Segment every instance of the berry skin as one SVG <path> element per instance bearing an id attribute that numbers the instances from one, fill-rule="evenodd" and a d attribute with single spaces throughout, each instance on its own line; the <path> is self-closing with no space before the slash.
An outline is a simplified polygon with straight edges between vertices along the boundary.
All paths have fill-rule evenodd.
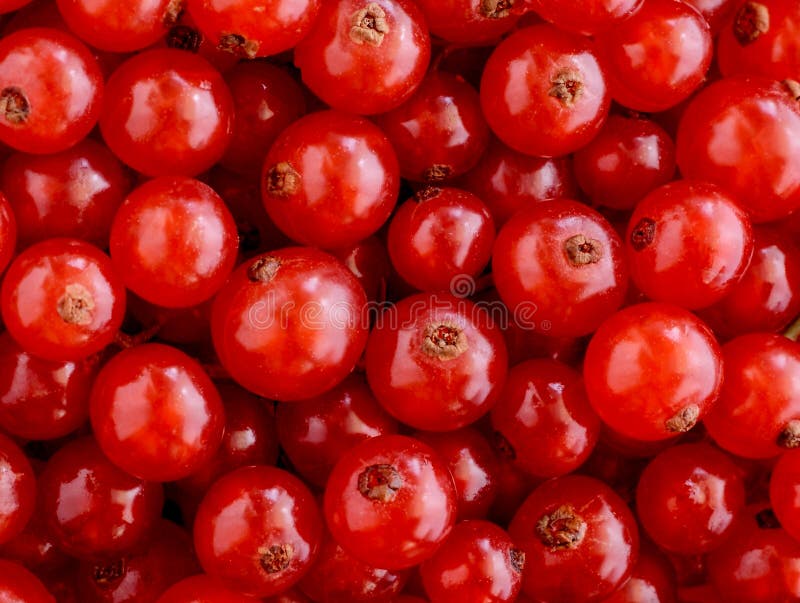
<path id="1" fill-rule="evenodd" d="M 399 169 L 396 155 L 389 141 L 380 129 L 366 119 L 336 111 L 323 111 L 308 115 L 295 122 L 280 134 L 267 155 L 262 172 L 262 200 L 269 216 L 284 233 L 295 241 L 328 249 L 353 245 L 376 232 L 389 217 L 396 201 L 399 188 Z"/>
<path id="2" fill-rule="evenodd" d="M 429 431 L 450 431 L 472 423 L 488 412 L 498 400 L 508 367 L 507 351 L 501 332 L 494 324 L 489 313 L 469 301 L 446 294 L 420 294 L 401 300 L 391 313 L 381 317 L 370 335 L 366 352 L 366 369 L 368 382 L 377 399 L 390 414 L 407 425 Z"/>
<path id="3" fill-rule="evenodd" d="M 201 503 L 194 524 L 194 541 L 198 558 L 206 573 L 221 580 L 231 588 L 254 597 L 268 597 L 279 593 L 295 584 L 309 569 L 317 556 L 322 537 L 323 524 L 316 502 L 311 493 L 300 480 L 283 470 L 264 466 L 251 466 L 235 470 L 214 483 Z M 231 513 L 232 508 L 240 511 Z"/>
<path id="4" fill-rule="evenodd" d="M 47 360 L 60 361 L 77 361 L 101 350 L 114 339 L 122 323 L 125 312 L 125 295 L 124 286 L 114 271 L 110 258 L 90 244 L 75 239 L 49 239 L 28 248 L 13 261 L 4 278 L 0 292 L 0 310 L 7 330 L 26 352 Z"/>
<path id="5" fill-rule="evenodd" d="M 795 377 L 800 369 L 800 345 L 780 335 L 758 333 L 741 336 L 728 342 L 723 348 L 726 376 L 719 401 L 706 418 L 705 425 L 709 433 L 719 446 L 731 453 L 744 457 L 757 459 L 775 457 L 790 448 L 800 447 L 800 385 Z"/>
<path id="6" fill-rule="evenodd" d="M 543 18 L 563 29 L 589 35 L 600 33 L 615 28 L 619 28 L 620 24 L 633 15 L 641 8 L 644 0 L 607 0 L 600 2 L 593 0 L 530 0 L 531 7 Z"/>
<path id="7" fill-rule="evenodd" d="M 223 155 L 231 139 L 234 107 L 230 92 L 220 74 L 205 59 L 190 53 L 167 48 L 140 53 L 125 61 L 108 80 L 100 128 L 105 142 L 118 158 L 134 169 L 148 176 L 176 175 L 193 176 L 212 167 Z"/>
<path id="8" fill-rule="evenodd" d="M 201 574 L 186 578 L 175 584 L 166 591 L 157 599 L 155 603 L 253 603 L 253 598 L 226 587 L 218 580 L 205 574 Z"/>
<path id="9" fill-rule="evenodd" d="M 146 300 L 163 307 L 191 307 L 208 300 L 222 287 L 234 267 L 238 250 L 238 238 L 234 219 L 224 202 L 210 187 L 196 180 L 184 177 L 162 177 L 148 181 L 130 193 L 115 215 L 110 234 L 110 254 L 118 274 L 122 276 L 127 288 Z"/>
<path id="10" fill-rule="evenodd" d="M 387 569 L 403 569 L 411 567 L 431 557 L 453 528 L 456 515 L 456 495 L 452 478 L 445 464 L 431 448 L 417 440 L 405 436 L 389 435 L 365 440 L 344 454 L 335 466 L 325 489 L 324 506 L 325 517 L 334 539 L 352 555 L 363 562 Z"/>
<path id="11" fill-rule="evenodd" d="M 588 144 L 602 127 L 608 113 L 610 101 L 603 70 L 591 41 L 574 34 L 567 33 L 548 25 L 534 25 L 515 32 L 498 45 L 487 62 L 480 85 L 481 102 L 484 114 L 493 132 L 507 145 L 526 154 L 547 157 L 566 155 Z"/>
<path id="12" fill-rule="evenodd" d="M 216 388 L 199 363 L 177 349 L 161 344 L 144 344 L 122 351 L 105 364 L 96 378 L 90 401 L 90 418 L 97 441 L 106 456 L 120 468 L 142 479 L 153 481 L 172 481 L 186 477 L 204 466 L 215 454 L 222 438 L 225 420 L 223 406 Z"/>
<path id="13" fill-rule="evenodd" d="M 9 438 L 0 433 L 0 503 L 0 544 L 4 544 L 21 534 L 34 513 L 37 485 L 33 470 L 23 451 Z"/>
<path id="14" fill-rule="evenodd" d="M 8 34 L 0 40 L 0 141 L 17 150 L 30 153 L 45 154 L 62 151 L 76 144 L 91 131 L 98 119 L 103 98 L 103 78 L 96 60 L 82 43 L 67 33 L 51 28 L 31 28 Z"/>
<path id="15" fill-rule="evenodd" d="M 232 378 L 245 388 L 263 397 L 280 401 L 299 400 L 319 395 L 337 385 L 352 371 L 366 344 L 367 330 L 363 311 L 367 302 L 365 293 L 351 272 L 332 256 L 310 248 L 285 248 L 247 261 L 237 269 L 217 296 L 212 311 L 212 334 L 217 354 Z"/>
<path id="16" fill-rule="evenodd" d="M 674 603 L 678 602 L 677 581 L 674 570 L 668 558 L 654 547 L 643 541 L 638 560 L 628 581 L 603 603 Z M 709 600 L 702 603 L 714 603 Z"/>
<path id="17" fill-rule="evenodd" d="M 705 443 L 673 446 L 657 455 L 643 471 L 636 493 L 637 513 L 642 526 L 655 543 L 666 550 L 686 555 L 705 553 L 723 545 L 745 504 L 745 489 L 738 466 L 724 453 Z"/>
<path id="18" fill-rule="evenodd" d="M 535 490 L 519 508 L 509 527 L 509 535 L 525 555 L 525 570 L 523 592 L 533 599 L 542 603 L 558 603 L 566 601 L 579 601 L 590 603 L 602 600 L 619 588 L 631 574 L 638 556 L 639 540 L 635 519 L 621 498 L 607 486 L 598 480 L 581 476 L 564 476 L 544 483 Z"/>
<path id="19" fill-rule="evenodd" d="M 610 224 L 595 210 L 574 201 L 562 200 L 538 204 L 517 213 L 501 230 L 495 243 L 493 260 L 494 280 L 499 294 L 522 327 L 535 328 L 552 337 L 577 337 L 593 332 L 602 321 L 618 309 L 624 300 L 628 278 L 623 256 L 622 243 Z"/>
<path id="20" fill-rule="evenodd" d="M 295 48 L 295 64 L 301 70 L 303 81 L 321 100 L 333 108 L 364 115 L 386 112 L 402 104 L 420 84 L 425 74 L 430 57 L 430 39 L 422 11 L 410 0 L 329 0 L 324 2 L 310 32 Z"/>
<path id="21" fill-rule="evenodd" d="M 793 450 L 782 454 L 774 466 L 770 479 L 769 497 L 775 515 L 788 534 L 797 540 L 800 535 L 800 507 L 796 496 L 796 492 L 800 483 L 800 451 Z"/>
<path id="22" fill-rule="evenodd" d="M 17 563 L 0 559 L 0 601 L 12 603 L 56 603 L 56 599 L 51 595 L 39 579 L 32 573 Z"/>
<path id="23" fill-rule="evenodd" d="M 498 0 L 418 0 L 418 4 L 424 13 L 432 35 L 446 41 L 467 46 L 480 45 L 493 42 L 512 29 L 522 13 L 516 9 L 514 1 Z"/>
<path id="24" fill-rule="evenodd" d="M 12 259 L 17 246 L 18 232 L 18 223 L 15 213 L 6 196 L 0 193 L 0 274 L 4 272 L 9 263 Z"/>
<path id="25" fill-rule="evenodd" d="M 668 304 L 646 303 L 625 308 L 606 321 L 596 332 L 589 344 L 584 363 L 584 378 L 590 402 L 604 423 L 620 434 L 635 441 L 648 442 L 663 440 L 688 431 L 707 414 L 719 397 L 723 379 L 723 364 L 719 346 L 708 328 L 689 311 Z"/>

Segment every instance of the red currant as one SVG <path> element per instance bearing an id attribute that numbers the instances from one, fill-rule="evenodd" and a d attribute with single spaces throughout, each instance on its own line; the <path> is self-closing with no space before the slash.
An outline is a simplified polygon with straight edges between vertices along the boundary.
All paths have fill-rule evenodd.
<path id="1" fill-rule="evenodd" d="M 11 439 L 0 433 L 0 544 L 4 544 L 21 534 L 34 513 L 36 497 L 36 479 L 32 468 L 24 453 Z"/>
<path id="2" fill-rule="evenodd" d="M 155 603 L 253 603 L 253 598 L 226 587 L 218 580 L 205 574 L 202 574 L 183 579 L 172 586 L 157 599 Z"/>
<path id="3" fill-rule="evenodd" d="M 564 29 L 590 35 L 617 28 L 640 9 L 644 0 L 604 0 L 600 2 L 593 0 L 530 0 L 531 8 L 545 19 Z"/>
<path id="4" fill-rule="evenodd" d="M 514 0 L 418 0 L 418 4 L 424 13 L 432 34 L 449 42 L 471 46 L 495 41 L 514 27 L 521 14 L 514 5 Z"/>
<path id="5" fill-rule="evenodd" d="M 0 600 L 9 603 L 56 603 L 56 599 L 51 595 L 39 579 L 32 573 L 17 563 L 0 559 Z"/>
<path id="6" fill-rule="evenodd" d="M 646 546 L 644 541 L 638 560 L 634 567 L 630 578 L 625 585 L 604 601 L 604 603 L 674 603 L 679 600 L 676 584 L 675 572 L 668 559 L 652 545 Z M 705 601 L 702 603 L 719 603 L 717 602 Z"/>

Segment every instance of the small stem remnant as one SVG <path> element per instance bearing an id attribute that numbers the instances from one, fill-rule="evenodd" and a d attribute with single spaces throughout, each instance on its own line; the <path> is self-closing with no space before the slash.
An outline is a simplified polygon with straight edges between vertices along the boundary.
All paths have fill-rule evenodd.
<path id="1" fill-rule="evenodd" d="M 511 549 L 509 552 L 509 557 L 512 567 L 518 574 L 522 574 L 525 566 L 526 556 L 524 552 L 520 549 Z"/>
<path id="2" fill-rule="evenodd" d="M 451 166 L 443 164 L 434 164 L 425 170 L 423 176 L 424 182 L 441 182 L 447 179 L 452 172 Z"/>
<path id="3" fill-rule="evenodd" d="M 240 34 L 232 33 L 221 35 L 218 45 L 218 49 L 227 52 L 249 59 L 253 59 L 257 56 L 259 45 L 257 42 L 249 40 Z"/>
<path id="4" fill-rule="evenodd" d="M 176 25 L 169 30 L 166 39 L 166 45 L 170 48 L 188 51 L 194 53 L 198 52 L 203 40 L 202 34 L 197 30 L 185 25 Z"/>
<path id="5" fill-rule="evenodd" d="M 634 227 L 631 233 L 630 238 L 632 247 L 637 251 L 643 250 L 653 242 L 656 232 L 656 225 L 655 221 L 649 218 L 642 218 Z"/>
<path id="6" fill-rule="evenodd" d="M 381 45 L 385 36 L 390 32 L 385 11 L 378 3 L 372 2 L 360 10 L 354 13 L 351 19 L 350 39 L 355 43 L 360 45 L 365 44 L 377 47 Z"/>
<path id="7" fill-rule="evenodd" d="M 770 27 L 770 16 L 769 9 L 763 4 L 753 1 L 749 1 L 744 3 L 737 14 L 734 22 L 733 31 L 734 35 L 739 43 L 743 46 L 749 45 L 768 32 Z"/>
<path id="8" fill-rule="evenodd" d="M 0 92 L 0 112 L 5 118 L 7 122 L 16 125 L 25 123 L 29 117 L 30 111 L 30 103 L 27 97 L 21 89 L 17 87 L 7 87 Z"/>
<path id="9" fill-rule="evenodd" d="M 583 79 L 580 73 L 571 69 L 565 69 L 558 72 L 551 82 L 552 86 L 549 91 L 549 96 L 557 99 L 566 107 L 571 107 L 579 100 L 583 93 L 584 88 Z"/>
<path id="10" fill-rule="evenodd" d="M 800 447 L 800 420 L 794 419 L 788 422 L 778 436 L 777 441 L 778 446 L 783 448 L 792 449 Z"/>
<path id="11" fill-rule="evenodd" d="M 266 189 L 269 194 L 277 196 L 289 196 L 297 193 L 300 187 L 301 177 L 299 173 L 287 162 L 280 162 L 269 169 L 266 176 Z"/>
<path id="12" fill-rule="evenodd" d="M 367 499 L 380 502 L 388 502 L 394 499 L 403 485 L 403 480 L 401 475 L 393 466 L 385 464 L 377 464 L 368 467 L 362 471 L 358 479 L 358 488 L 360 493 Z"/>
<path id="13" fill-rule="evenodd" d="M 543 544 L 553 550 L 575 549 L 586 535 L 587 527 L 585 522 L 570 505 L 563 505 L 550 514 L 543 516 L 539 521 L 536 528 L 537 535 Z"/>
<path id="14" fill-rule="evenodd" d="M 665 425 L 668 432 L 673 433 L 685 433 L 692 429 L 696 424 L 699 418 L 700 410 L 697 405 L 691 404 L 676 413 L 673 417 L 666 421 Z"/>
<path id="15" fill-rule="evenodd" d="M 267 256 L 258 259 L 253 262 L 248 269 L 248 277 L 251 282 L 268 283 L 275 277 L 281 265 L 280 260 L 271 256 Z"/>
<path id="16" fill-rule="evenodd" d="M 289 544 L 282 544 L 266 547 L 259 548 L 260 560 L 261 566 L 267 574 L 274 574 L 283 571 L 289 567 L 293 554 L 293 547 Z"/>
<path id="17" fill-rule="evenodd" d="M 91 323 L 93 319 L 93 312 L 95 308 L 95 302 L 91 293 L 83 285 L 76 283 L 66 285 L 63 295 L 59 299 L 57 303 L 57 311 L 59 315 L 66 323 L 85 326 Z"/>
<path id="18" fill-rule="evenodd" d="M 428 355 L 443 360 L 451 360 L 458 357 L 468 349 L 468 344 L 466 336 L 463 331 L 458 325 L 448 322 L 432 323 L 425 329 L 422 347 L 423 351 Z"/>
<path id="19" fill-rule="evenodd" d="M 514 4 L 514 0 L 482 0 L 481 5 L 481 13 L 486 17 L 492 19 L 498 19 L 506 17 L 509 15 Z"/>
<path id="20" fill-rule="evenodd" d="M 568 259 L 573 266 L 579 267 L 584 265 L 597 263 L 603 256 L 603 248 L 601 243 L 597 240 L 588 238 L 583 234 L 579 234 L 571 237 L 564 242 L 564 249 Z"/>

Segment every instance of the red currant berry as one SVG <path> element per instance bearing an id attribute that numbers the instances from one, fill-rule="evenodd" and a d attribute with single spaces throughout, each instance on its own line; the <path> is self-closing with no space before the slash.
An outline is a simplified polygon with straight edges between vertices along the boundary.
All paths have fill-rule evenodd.
<path id="1" fill-rule="evenodd" d="M 277 54 L 292 48 L 309 32 L 323 2 L 319 0 L 237 0 L 222 2 L 214 0 L 187 0 L 187 8 L 203 33 L 221 49 L 241 57 L 250 59 Z"/>
<path id="2" fill-rule="evenodd" d="M 228 586 L 251 596 L 264 597 L 275 595 L 295 584 L 309 570 L 317 556 L 322 537 L 323 525 L 317 505 L 312 495 L 299 479 L 282 470 L 264 466 L 252 466 L 238 469 L 224 476 L 213 485 L 201 502 L 194 525 L 194 541 L 200 563 L 207 573 L 220 579 Z"/>
<path id="3" fill-rule="evenodd" d="M 0 294 L 0 307 L 5 325 L 11 335 L 25 351 L 47 360 L 79 360 L 101 350 L 113 340 L 121 325 L 125 310 L 125 288 L 115 273 L 110 259 L 97 248 L 82 241 L 70 239 L 48 239 L 29 248 L 16 258 L 6 273 Z"/>
<path id="4" fill-rule="evenodd" d="M 563 29 L 589 35 L 600 33 L 614 28 L 619 29 L 620 24 L 633 15 L 641 6 L 644 0 L 604 0 L 600 2 L 593 0 L 529 0 L 532 9 L 545 19 Z"/>
<path id="5" fill-rule="evenodd" d="M 624 263 L 622 243 L 612 226 L 596 211 L 580 203 L 565 200 L 538 204 L 517 213 L 499 232 L 494 248 L 493 269 L 495 284 L 502 300 L 506 303 L 520 327 L 540 330 L 551 336 L 572 337 L 585 335 L 595 330 L 602 321 L 618 309 L 624 300 L 627 286 L 627 269 Z"/>
<path id="6" fill-rule="evenodd" d="M 498 45 L 487 62 L 480 86 L 481 104 L 488 123 L 496 135 L 509 146 L 527 154 L 547 157 L 565 155 L 578 149 L 590 142 L 600 130 L 608 113 L 610 101 L 604 74 L 591 41 L 575 34 L 566 33 L 548 25 L 526 27 L 514 33 Z"/>
<path id="7" fill-rule="evenodd" d="M 125 61 L 108 80 L 105 100 L 100 126 L 104 140 L 117 157 L 134 169 L 148 176 L 175 175 L 193 176 L 209 168 L 223 156 L 231 138 L 234 107 L 230 93 L 220 74 L 206 61 L 197 55 L 172 49 L 146 51 Z"/>
<path id="8" fill-rule="evenodd" d="M 95 382 L 90 399 L 90 418 L 95 435 L 101 448 L 111 461 L 132 475 L 151 481 L 172 481 L 188 476 L 202 467 L 214 456 L 221 441 L 225 422 L 223 406 L 216 388 L 199 363 L 177 349 L 161 344 L 145 344 L 122 351 L 103 366 Z"/>
<path id="9" fill-rule="evenodd" d="M 0 559 L 0 601 L 11 603 L 56 603 L 56 600 L 38 578 L 32 573 L 17 563 Z"/>
<path id="10" fill-rule="evenodd" d="M 431 557 L 453 527 L 456 515 L 456 495 L 452 478 L 445 464 L 430 447 L 414 439 L 403 436 L 387 435 L 365 440 L 344 454 L 336 464 L 326 486 L 324 506 L 326 520 L 335 540 L 358 560 L 387 569 L 401 569 L 411 567 Z"/>
<path id="11" fill-rule="evenodd" d="M 329 249 L 352 245 L 375 233 L 389 217 L 396 201 L 399 188 L 399 170 L 396 155 L 389 141 L 380 129 L 365 119 L 341 112 L 326 111 L 310 114 L 295 122 L 279 136 L 266 157 L 262 177 L 262 198 L 268 214 L 278 227 L 294 241 Z"/>
<path id="12" fill-rule="evenodd" d="M 588 459 L 600 435 L 600 421 L 589 403 L 580 374 L 573 369 L 554 360 L 541 359 L 524 362 L 511 369 L 499 402 L 491 412 L 491 419 L 497 452 L 510 460 L 523 471 L 537 477 L 554 477 L 572 472 Z"/>
<path id="13" fill-rule="evenodd" d="M 0 193 L 0 274 L 5 271 L 14 254 L 17 245 L 18 231 L 18 223 L 15 213 L 6 196 Z"/>
<path id="14" fill-rule="evenodd" d="M 387 245 L 392 264 L 400 276 L 410 285 L 424 291 L 449 291 L 457 295 L 474 293 L 474 279 L 483 271 L 491 257 L 494 240 L 494 223 L 487 207 L 471 193 L 457 189 L 428 187 L 400 206 L 390 222 Z"/>
<path id="15" fill-rule="evenodd" d="M 612 115 L 596 138 L 585 147 L 574 154 L 574 165 L 575 175 L 581 188 L 595 204 L 622 210 L 632 210 L 639 201 L 654 189 L 671 181 L 675 172 L 675 150 L 673 141 L 665 131 L 654 122 L 643 118 Z"/>
<path id="16" fill-rule="evenodd" d="M 584 377 L 590 402 L 603 421 L 616 432 L 637 441 L 655 441 L 669 438 L 689 430 L 706 415 L 718 398 L 722 382 L 722 358 L 719 346 L 708 328 L 696 317 L 683 309 L 665 304 L 647 303 L 629 307 L 615 314 L 600 327 L 589 344 L 584 363 Z"/>
<path id="17" fill-rule="evenodd" d="M 90 139 L 86 139 L 64 152 L 48 155 L 11 154 L 2 168 L 1 184 L 16 217 L 20 244 L 24 247 L 49 238 L 66 237 L 82 239 L 102 248 L 107 246 L 112 219 L 129 188 L 129 180 L 120 163 L 105 146 Z"/>
<path id="18" fill-rule="evenodd" d="M 525 564 L 525 553 L 516 547 L 506 531 L 494 524 L 486 521 L 474 520 L 459 523 L 432 557 L 423 563 L 420 570 L 425 590 L 432 603 L 449 603 L 455 600 L 468 601 L 480 601 L 486 603 L 503 603 L 516 601 L 522 585 L 522 577 Z"/>
<path id="19" fill-rule="evenodd" d="M 164 47 L 190 52 L 198 55 L 205 59 L 221 72 L 228 71 L 240 62 L 240 58 L 234 53 L 219 47 L 216 41 L 210 39 L 202 33 L 189 12 L 184 10 L 180 15 L 176 23 L 171 27 L 161 42 L 153 47 L 161 47 L 162 42 Z"/>
<path id="20" fill-rule="evenodd" d="M 770 478 L 769 491 L 770 501 L 776 517 L 788 534 L 797 540 L 800 540 L 800 502 L 796 494 L 800 486 L 800 451 L 790 451 L 781 455 L 774 467 Z"/>
<path id="21" fill-rule="evenodd" d="M 109 244 L 111 257 L 127 288 L 146 300 L 163 307 L 185 307 L 194 306 L 211 298 L 223 285 L 234 267 L 238 250 L 238 237 L 234 219 L 221 198 L 208 186 L 199 181 L 184 177 L 161 177 L 147 182 L 131 192 L 114 217 Z"/>
<path id="22" fill-rule="evenodd" d="M 709 24 L 713 34 L 718 34 L 722 29 L 724 25 L 728 23 L 728 18 L 735 6 L 735 0 L 687 0 L 687 3 L 695 7 L 703 16 Z"/>
<path id="23" fill-rule="evenodd" d="M 364 289 L 370 302 L 381 302 L 385 300 L 387 282 L 390 276 L 391 266 L 386 245 L 376 236 L 371 236 L 353 245 L 331 250 L 330 253 L 339 259 L 352 272 Z"/>
<path id="24" fill-rule="evenodd" d="M 769 334 L 752 334 L 741 336 L 728 342 L 723 348 L 726 375 L 719 401 L 706 418 L 705 425 L 712 438 L 725 450 L 745 458 L 770 458 L 778 455 L 786 449 L 800 446 L 800 384 L 796 377 L 800 368 L 800 345 L 782 336 Z"/>
<path id="25" fill-rule="evenodd" d="M 379 317 L 379 322 L 370 334 L 366 352 L 366 372 L 371 389 L 382 406 L 397 419 L 416 428 L 431 431 L 449 431 L 470 424 L 488 412 L 498 400 L 508 367 L 507 353 L 502 335 L 487 311 L 467 300 L 444 294 L 420 294 L 402 300 L 389 312 Z"/>
<path id="26" fill-rule="evenodd" d="M 677 589 L 675 572 L 668 558 L 651 545 L 647 547 L 643 541 L 638 561 L 634 567 L 630 578 L 625 585 L 608 598 L 603 603 L 675 603 L 679 601 Z M 702 603 L 721 603 L 719 602 L 705 601 Z"/>
<path id="27" fill-rule="evenodd" d="M 785 217 L 800 206 L 800 111 L 794 94 L 784 85 L 765 79 L 737 77 L 722 80 L 706 88 L 691 101 L 683 114 L 677 136 L 677 162 L 684 177 L 712 182 L 726 189 L 748 211 L 754 222 L 764 222 Z"/>
<path id="28" fill-rule="evenodd" d="M 0 0 L 0 13 L 5 14 L 19 9 L 30 3 L 33 0 Z"/>
<path id="29" fill-rule="evenodd" d="M 418 4 L 424 13 L 432 35 L 436 36 L 448 42 L 470 46 L 493 42 L 512 29 L 519 19 L 521 12 L 514 9 L 515 0 L 418 0 Z"/>
<path id="30" fill-rule="evenodd" d="M 0 42 L 0 141 L 18 150 L 30 153 L 53 153 L 64 150 L 76 144 L 88 134 L 97 122 L 103 96 L 103 78 L 96 60 L 85 46 L 68 33 L 51 28 L 30 28 L 6 35 Z"/>
<path id="31" fill-rule="evenodd" d="M 338 384 L 352 371 L 364 348 L 367 336 L 367 318 L 363 316 L 366 303 L 365 293 L 351 272 L 332 256 L 310 248 L 286 248 L 249 260 L 237 269 L 216 298 L 212 313 L 212 332 L 215 348 L 224 367 L 240 385 L 264 397 L 281 401 L 305 399 L 321 394 Z"/>
<path id="32" fill-rule="evenodd" d="M 413 1 L 407 0 L 330 0 L 324 3 L 310 33 L 295 47 L 295 64 L 301 69 L 303 80 L 320 99 L 335 109 L 362 114 L 372 114 L 385 112 L 398 106 L 410 96 L 423 79 L 430 57 L 430 39 L 423 14 Z"/>
<path id="33" fill-rule="evenodd" d="M 172 586 L 157 599 L 155 603 L 253 603 L 253 598 L 226 587 L 219 580 L 204 574 L 183 579 Z"/>
<path id="34" fill-rule="evenodd" d="M 620 587 L 631 574 L 638 555 L 639 540 L 635 519 L 623 501 L 611 488 L 594 479 L 581 476 L 567 476 L 551 480 L 538 487 L 525 501 L 515 515 L 509 527 L 511 537 L 525 554 L 524 592 L 533 599 L 544 602 L 569 601 L 595 602 L 603 600 Z"/>
<path id="35" fill-rule="evenodd" d="M 4 544 L 16 537 L 23 531 L 34 512 L 36 499 L 36 481 L 33 470 L 23 451 L 9 438 L 0 432 L 0 544 Z"/>

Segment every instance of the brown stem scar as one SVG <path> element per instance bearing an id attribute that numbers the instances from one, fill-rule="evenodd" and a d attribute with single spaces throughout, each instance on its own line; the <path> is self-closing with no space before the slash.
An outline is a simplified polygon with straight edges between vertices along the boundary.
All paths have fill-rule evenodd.
<path id="1" fill-rule="evenodd" d="M 414 197 L 417 202 L 424 202 L 432 199 L 437 197 L 441 194 L 442 190 L 441 188 L 434 186 L 428 185 L 415 193 Z"/>
<path id="2" fill-rule="evenodd" d="M 675 433 L 684 433 L 690 431 L 696 424 L 699 418 L 700 410 L 697 405 L 691 404 L 680 410 L 671 418 L 666 421 L 665 425 L 668 432 Z"/>
<path id="3" fill-rule="evenodd" d="M 800 420 L 794 419 L 788 422 L 777 438 L 777 442 L 778 446 L 789 449 L 800 447 Z"/>
<path id="4" fill-rule="evenodd" d="M 176 25 L 170 29 L 166 37 L 166 45 L 170 48 L 183 50 L 194 53 L 198 52 L 203 40 L 202 34 L 197 30 L 188 26 L 182 25 Z"/>
<path id="5" fill-rule="evenodd" d="M 635 251 L 639 251 L 643 250 L 653 242 L 656 230 L 656 225 L 655 221 L 649 218 L 642 218 L 634 227 L 631 232 L 630 239 L 631 244 Z"/>
<path id="6" fill-rule="evenodd" d="M 744 46 L 753 43 L 760 37 L 769 31 L 770 25 L 770 16 L 769 9 L 763 4 L 757 2 L 749 1 L 743 4 L 736 16 L 733 26 L 733 33 L 739 43 Z"/>
<path id="7" fill-rule="evenodd" d="M 381 45 L 386 34 L 390 32 L 385 11 L 379 4 L 373 2 L 353 14 L 351 20 L 351 28 L 349 34 L 350 39 L 357 44 L 368 44 L 376 47 Z"/>
<path id="8" fill-rule="evenodd" d="M 492 19 L 498 19 L 506 17 L 509 15 L 514 4 L 514 0 L 482 0 L 481 5 L 481 13 L 486 17 Z"/>
<path id="9" fill-rule="evenodd" d="M 270 256 L 266 256 L 258 259 L 252 263 L 248 269 L 248 277 L 251 282 L 266 283 L 271 282 L 277 273 L 281 265 L 280 260 Z"/>
<path id="10" fill-rule="evenodd" d="M 800 100 L 800 83 L 795 80 L 791 79 L 787 79 L 782 81 L 784 87 L 791 96 L 793 100 L 797 101 Z"/>
<path id="11" fill-rule="evenodd" d="M 597 263 L 603 256 L 603 248 L 601 243 L 597 240 L 588 238 L 583 234 L 579 234 L 571 237 L 565 241 L 564 248 L 568 259 L 573 266 L 582 266 Z"/>
<path id="12" fill-rule="evenodd" d="M 509 552 L 509 558 L 511 565 L 515 572 L 519 574 L 523 572 L 525 566 L 526 556 L 524 552 L 520 549 L 511 549 Z"/>
<path id="13" fill-rule="evenodd" d="M 428 325 L 425 330 L 423 338 L 422 349 L 427 355 L 443 360 L 451 360 L 458 357 L 468 349 L 468 344 L 466 336 L 463 330 L 458 325 L 448 322 L 441 322 Z"/>
<path id="14" fill-rule="evenodd" d="M 288 196 L 297 193 L 300 187 L 301 175 L 287 162 L 280 162 L 271 168 L 267 173 L 266 180 L 267 178 L 266 187 L 268 193 L 277 196 Z"/>
<path id="15" fill-rule="evenodd" d="M 218 45 L 218 49 L 223 51 L 232 53 L 245 58 L 252 59 L 256 57 L 259 47 L 259 43 L 249 40 L 240 34 L 232 33 L 221 35 Z"/>
<path id="16" fill-rule="evenodd" d="M 126 565 L 125 560 L 121 558 L 106 565 L 96 565 L 93 567 L 92 574 L 93 579 L 100 587 L 108 587 L 121 578 L 121 576 L 125 573 Z"/>
<path id="17" fill-rule="evenodd" d="M 21 124 L 26 122 L 30 113 L 30 104 L 28 98 L 19 87 L 5 87 L 0 94 L 0 114 L 3 114 L 6 120 L 10 123 L 16 125 Z"/>
<path id="18" fill-rule="evenodd" d="M 185 6 L 184 4 L 184 0 L 170 0 L 167 6 L 164 14 L 163 23 L 166 28 L 170 28 L 177 23 L 184 11 Z"/>
<path id="19" fill-rule="evenodd" d="M 93 311 L 95 308 L 95 302 L 91 293 L 81 284 L 73 283 L 66 286 L 64 290 L 64 294 L 60 297 L 57 303 L 57 311 L 60 317 L 68 324 L 81 325 L 87 325 L 91 323 L 93 318 Z"/>
<path id="20" fill-rule="evenodd" d="M 423 177 L 424 181 L 429 182 L 440 182 L 448 178 L 452 172 L 451 166 L 443 164 L 434 164 L 425 170 Z"/>
<path id="21" fill-rule="evenodd" d="M 283 571 L 289 567 L 293 554 L 293 547 L 289 544 L 281 544 L 279 545 L 273 545 L 269 547 L 261 547 L 259 550 L 261 566 L 267 574 L 274 574 Z"/>
<path id="22" fill-rule="evenodd" d="M 579 545 L 586 535 L 587 527 L 586 523 L 570 505 L 563 505 L 552 513 L 541 518 L 536 527 L 536 533 L 542 543 L 552 550 L 574 549 Z"/>
<path id="23" fill-rule="evenodd" d="M 377 464 L 368 467 L 362 471 L 358 478 L 358 490 L 366 499 L 382 502 L 388 502 L 394 499 L 403 485 L 403 480 L 401 475 L 393 466 L 386 464 Z"/>
<path id="24" fill-rule="evenodd" d="M 552 86 L 548 92 L 549 96 L 558 99 L 565 107 L 571 107 L 579 100 L 583 93 L 584 87 L 582 75 L 578 71 L 571 69 L 565 69 L 558 72 L 551 81 Z"/>

